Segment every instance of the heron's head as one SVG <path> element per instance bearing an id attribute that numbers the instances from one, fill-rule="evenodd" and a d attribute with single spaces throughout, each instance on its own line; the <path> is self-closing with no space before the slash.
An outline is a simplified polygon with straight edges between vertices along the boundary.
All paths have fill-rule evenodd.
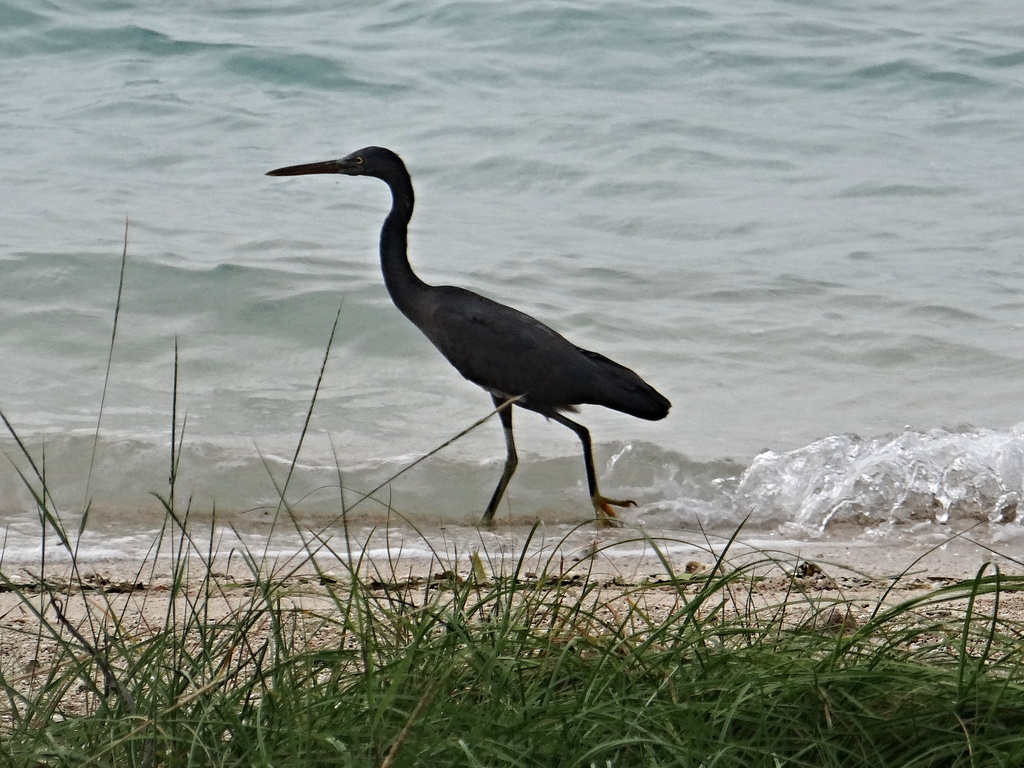
<path id="1" fill-rule="evenodd" d="M 387 148 L 371 146 L 356 151 L 341 159 L 318 162 L 278 168 L 267 173 L 268 176 L 289 176 L 315 174 L 341 174 L 353 176 L 363 175 L 386 179 L 398 172 L 405 172 L 404 164 L 397 154 Z"/>

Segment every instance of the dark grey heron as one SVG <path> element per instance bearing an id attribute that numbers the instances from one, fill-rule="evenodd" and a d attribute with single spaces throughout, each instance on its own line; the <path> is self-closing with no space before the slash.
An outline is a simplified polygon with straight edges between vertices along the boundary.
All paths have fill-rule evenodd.
<path id="1" fill-rule="evenodd" d="M 582 442 L 586 474 L 591 498 L 599 523 L 609 524 L 616 515 L 611 507 L 633 507 L 636 502 L 606 498 L 599 493 L 589 430 L 562 414 L 577 411 L 577 404 L 595 404 L 648 420 L 660 420 L 668 414 L 670 402 L 631 370 L 595 352 L 579 348 L 533 317 L 460 287 L 430 285 L 422 281 L 411 269 L 407 253 L 407 233 L 414 206 L 414 192 L 409 174 L 401 158 L 388 148 L 368 147 L 336 160 L 284 167 L 268 172 L 270 176 L 333 174 L 376 177 L 387 184 L 394 198 L 380 234 L 380 259 L 385 285 L 395 305 L 434 345 L 464 377 L 489 392 L 502 421 L 507 451 L 504 469 L 481 521 L 489 525 L 518 463 L 512 428 L 512 404 L 538 413 L 571 429 Z"/>

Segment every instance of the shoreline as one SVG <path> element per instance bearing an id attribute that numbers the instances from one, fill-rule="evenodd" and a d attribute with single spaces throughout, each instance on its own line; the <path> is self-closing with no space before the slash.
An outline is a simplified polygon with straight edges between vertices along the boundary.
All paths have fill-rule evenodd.
<path id="1" fill-rule="evenodd" d="M 500 526 L 489 530 L 467 525 L 412 526 L 391 524 L 385 527 L 351 526 L 347 541 L 340 528 L 318 533 L 275 530 L 270 526 L 213 529 L 194 526 L 185 550 L 193 568 L 204 570 L 208 567 L 221 579 L 246 580 L 257 576 L 306 578 L 322 574 L 343 579 L 357 571 L 364 580 L 428 579 L 445 572 L 467 578 L 477 562 L 489 579 L 514 574 L 555 574 L 635 585 L 652 583 L 711 569 L 720 559 L 728 569 L 754 568 L 767 577 L 792 574 L 804 563 L 813 563 L 830 576 L 891 583 L 920 579 L 949 582 L 974 578 L 979 572 L 1024 575 L 1024 561 L 1009 552 L 1015 542 L 993 542 L 961 535 L 915 537 L 910 532 L 888 536 L 829 536 L 811 540 L 787 539 L 776 534 L 743 531 L 727 534 L 631 528 L 597 529 L 591 525 Z M 182 558 L 182 536 L 166 533 L 160 542 L 155 531 L 134 533 L 132 552 L 116 551 L 113 531 L 100 531 L 81 539 L 76 553 L 77 577 L 72 571 L 70 554 L 60 547 L 47 547 L 45 562 L 38 551 L 2 552 L 0 569 L 6 580 L 19 584 L 91 579 L 97 583 L 160 583 L 170 576 L 172 563 Z"/>

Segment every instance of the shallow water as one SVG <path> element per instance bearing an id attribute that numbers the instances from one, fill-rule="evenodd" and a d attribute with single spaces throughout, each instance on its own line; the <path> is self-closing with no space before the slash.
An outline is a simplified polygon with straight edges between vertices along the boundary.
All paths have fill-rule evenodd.
<path id="1" fill-rule="evenodd" d="M 175 341 L 179 350 L 177 430 L 184 428 L 177 499 L 245 521 L 273 510 L 298 442 L 335 314 L 341 311 L 337 335 L 287 499 L 321 522 L 489 411 L 489 398 L 461 379 L 389 302 L 376 265 L 376 235 L 389 199 L 374 179 L 265 179 L 270 167 L 339 156 L 367 144 L 389 145 L 406 157 L 419 194 L 411 234 L 413 264 L 427 281 L 465 285 L 537 316 L 579 343 L 633 367 L 675 403 L 668 420 L 652 423 L 586 408 L 606 492 L 641 502 L 625 519 L 671 531 L 698 523 L 726 531 L 744 519 L 752 529 L 804 538 L 851 528 L 907 535 L 980 522 L 997 538 L 1015 533 L 1024 462 L 1024 278 L 1021 140 L 1024 127 L 1024 23 L 1008 1 L 903 9 L 887 4 L 773 2 L 733 9 L 709 3 L 441 4 L 145 5 L 129 2 L 43 5 L 0 1 L 0 194 L 4 235 L 0 256 L 0 408 L 40 463 L 59 508 L 71 517 L 85 506 L 144 533 L 162 519 L 153 491 L 167 494 Z M 497 423 L 489 424 L 397 479 L 356 511 L 372 522 L 388 504 L 414 520 L 468 522 L 478 516 L 500 471 L 504 448 Z M 589 516 L 576 440 L 567 430 L 526 413 L 516 419 L 522 465 L 503 511 L 507 519 L 570 522 Z M 36 515 L 31 495 L 10 465 L 0 469 L 0 511 L 11 533 L 32 542 Z M 93 450 L 117 291 L 125 215 L 131 220 L 121 314 L 95 456 Z M 9 434 L 1 449 L 26 468 Z"/>

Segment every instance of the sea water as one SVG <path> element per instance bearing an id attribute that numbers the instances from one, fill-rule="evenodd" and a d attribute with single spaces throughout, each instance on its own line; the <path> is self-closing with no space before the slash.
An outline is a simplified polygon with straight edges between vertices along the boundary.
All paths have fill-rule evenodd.
<path id="1" fill-rule="evenodd" d="M 460 377 L 391 303 L 381 281 L 375 243 L 390 200 L 381 181 L 328 176 L 273 179 L 263 173 L 281 165 L 334 158 L 374 143 L 402 154 L 418 191 L 410 237 L 412 265 L 427 282 L 462 285 L 534 315 L 575 341 L 635 369 L 674 403 L 665 421 L 647 422 L 585 406 L 604 493 L 638 501 L 624 520 L 665 530 L 750 528 L 804 539 L 840 531 L 918 533 L 975 526 L 1001 538 L 1019 530 L 1024 450 L 1024 27 L 1017 3 L 677 2 L 453 2 L 140 3 L 130 0 L 77 3 L 1 0 L 0 13 L 0 409 L 11 427 L 0 438 L 0 512 L 10 548 L 37 546 L 40 474 L 57 510 L 75 520 L 86 507 L 111 530 L 144 533 L 161 524 L 173 474 L 176 506 L 238 524 L 273 517 L 284 501 L 304 520 L 329 526 L 343 510 L 372 523 L 390 511 L 416 523 L 462 523 L 477 520 L 501 471 L 505 447 L 496 418 L 390 481 L 399 472 L 490 412 L 490 398 Z M 503 521 L 571 523 L 591 517 L 577 438 L 561 426 L 520 410 L 515 417 L 521 467 L 497 516 Z M 126 217 L 127 253 L 118 305 Z"/>

